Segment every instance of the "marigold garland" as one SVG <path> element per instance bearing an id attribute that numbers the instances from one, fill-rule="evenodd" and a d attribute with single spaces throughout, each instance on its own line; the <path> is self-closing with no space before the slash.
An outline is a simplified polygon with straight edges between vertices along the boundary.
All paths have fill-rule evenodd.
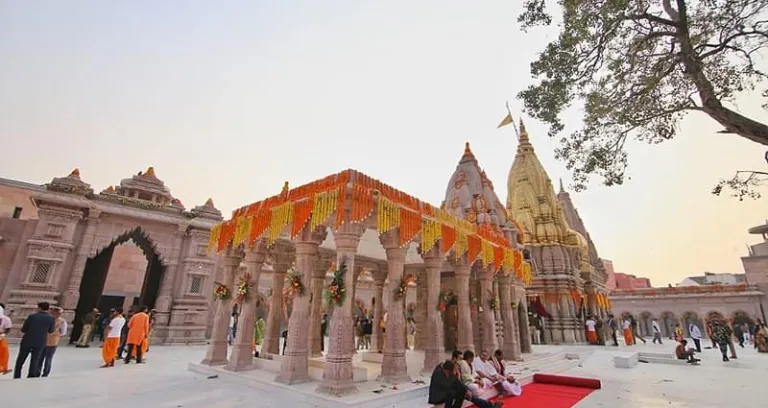
<path id="1" fill-rule="evenodd" d="M 489 301 L 489 304 L 490 310 L 495 311 L 499 311 L 500 307 L 500 302 L 498 297 L 494 296 L 492 296 Z"/>
<path id="2" fill-rule="evenodd" d="M 230 298 L 231 298 L 231 292 L 227 286 L 219 282 L 215 282 L 214 295 L 214 297 L 218 300 L 226 300 Z"/>
<path id="3" fill-rule="evenodd" d="M 383 234 L 395 228 L 400 226 L 400 207 L 391 201 L 383 197 L 379 196 L 377 215 L 377 228 L 379 235 Z"/>
<path id="4" fill-rule="evenodd" d="M 247 273 L 241 277 L 239 282 L 237 286 L 236 297 L 236 301 L 238 304 L 242 304 L 250 298 L 250 291 L 253 285 L 251 281 L 251 276 Z"/>
<path id="5" fill-rule="evenodd" d="M 434 220 L 425 217 L 422 221 L 422 228 L 421 247 L 422 253 L 426 253 L 430 251 L 441 238 L 442 232 L 441 224 Z"/>
<path id="6" fill-rule="evenodd" d="M 347 271 L 346 260 L 343 259 L 337 270 L 333 274 L 333 279 L 324 291 L 324 296 L 328 307 L 335 306 L 342 306 L 343 304 L 346 292 L 344 279 Z"/>
<path id="7" fill-rule="evenodd" d="M 301 275 L 294 270 L 288 272 L 285 279 L 285 285 L 283 290 L 283 294 L 285 298 L 289 299 L 293 299 L 297 295 L 300 297 L 305 294 L 305 287 L 301 279 Z"/>
<path id="8" fill-rule="evenodd" d="M 409 284 L 415 281 L 416 279 L 414 275 L 409 275 L 401 277 L 399 285 L 394 289 L 394 296 L 395 300 L 399 300 L 404 298 L 406 294 L 407 290 Z"/>
<path id="9" fill-rule="evenodd" d="M 323 192 L 316 195 L 313 205 L 312 214 L 310 225 L 310 229 L 313 230 L 327 220 L 336 209 L 337 202 L 338 190 L 333 190 L 331 191 Z"/>
<path id="10" fill-rule="evenodd" d="M 291 232 L 290 237 L 292 239 L 298 236 L 306 225 L 310 218 L 312 214 L 313 202 L 313 197 L 305 200 L 298 202 L 294 205 L 294 210 L 293 221 L 291 227 Z"/>
<path id="11" fill-rule="evenodd" d="M 270 246 L 275 242 L 282 232 L 283 227 L 287 225 L 292 221 L 294 206 L 292 202 L 288 202 L 272 209 L 272 215 L 268 243 Z"/>

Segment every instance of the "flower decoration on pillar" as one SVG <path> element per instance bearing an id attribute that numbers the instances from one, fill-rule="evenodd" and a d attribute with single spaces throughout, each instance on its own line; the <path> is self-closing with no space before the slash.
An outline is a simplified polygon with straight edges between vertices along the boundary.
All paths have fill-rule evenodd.
<path id="1" fill-rule="evenodd" d="M 219 282 L 215 282 L 214 295 L 215 299 L 220 300 L 226 300 L 231 298 L 231 292 L 227 286 Z"/>
<path id="2" fill-rule="evenodd" d="M 286 284 L 283 290 L 283 294 L 286 299 L 292 299 L 297 295 L 301 297 L 305 294 L 305 287 L 301 279 L 301 275 L 294 270 L 291 270 L 287 275 L 285 281 Z"/>
<path id="3" fill-rule="evenodd" d="M 475 296 L 470 296 L 469 300 L 470 306 L 470 310 L 473 312 L 478 312 L 478 307 L 479 301 L 477 297 Z"/>
<path id="4" fill-rule="evenodd" d="M 334 306 L 342 306 L 346 292 L 344 278 L 347 271 L 346 262 L 343 259 L 337 270 L 333 272 L 333 278 L 330 284 L 325 288 L 324 295 L 325 299 L 329 307 Z"/>
<path id="5" fill-rule="evenodd" d="M 437 307 L 439 311 L 444 312 L 447 308 L 447 306 L 454 305 L 458 304 L 458 299 L 451 289 L 445 291 L 441 291 L 439 295 Z"/>
<path id="6" fill-rule="evenodd" d="M 253 285 L 251 281 L 251 277 L 248 272 L 241 277 L 239 282 L 237 286 L 236 301 L 238 304 L 242 304 L 250 298 L 250 291 Z"/>
<path id="7" fill-rule="evenodd" d="M 489 301 L 489 306 L 492 311 L 499 311 L 500 309 L 500 303 L 498 297 L 494 296 L 492 296 Z"/>
<path id="8" fill-rule="evenodd" d="M 403 299 L 405 297 L 407 290 L 409 284 L 416 281 L 415 275 L 408 275 L 402 277 L 398 286 L 394 290 L 394 294 L 395 300 Z"/>

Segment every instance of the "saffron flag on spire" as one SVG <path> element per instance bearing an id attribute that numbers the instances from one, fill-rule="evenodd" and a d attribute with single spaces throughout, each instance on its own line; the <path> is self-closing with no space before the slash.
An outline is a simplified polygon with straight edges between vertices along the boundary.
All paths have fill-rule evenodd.
<path id="1" fill-rule="evenodd" d="M 501 128 L 508 125 L 513 123 L 514 121 L 512 117 L 511 113 L 508 113 L 500 123 L 497 127 L 497 128 Z"/>

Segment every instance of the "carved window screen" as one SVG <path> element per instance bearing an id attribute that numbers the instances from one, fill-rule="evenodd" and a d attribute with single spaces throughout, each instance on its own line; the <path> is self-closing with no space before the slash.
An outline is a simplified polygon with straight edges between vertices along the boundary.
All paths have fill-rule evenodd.
<path id="1" fill-rule="evenodd" d="M 206 257 L 207 255 L 207 245 L 198 245 L 196 255 L 202 257 Z"/>
<path id="2" fill-rule="evenodd" d="M 52 269 L 52 265 L 47 262 L 38 262 L 35 266 L 31 279 L 31 283 L 47 283 L 50 273 Z"/>
<path id="3" fill-rule="evenodd" d="M 63 234 L 65 227 L 64 225 L 58 224 L 49 224 L 47 227 L 46 235 L 53 237 L 61 237 Z"/>
<path id="4" fill-rule="evenodd" d="M 191 278 L 191 280 L 189 292 L 193 294 L 200 294 L 202 291 L 202 285 L 203 277 L 201 276 L 195 276 Z"/>

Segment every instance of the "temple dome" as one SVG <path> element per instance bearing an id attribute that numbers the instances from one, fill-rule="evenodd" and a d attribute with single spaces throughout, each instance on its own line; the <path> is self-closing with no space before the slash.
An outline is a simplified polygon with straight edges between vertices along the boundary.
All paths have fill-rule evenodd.
<path id="1" fill-rule="evenodd" d="M 508 238 L 512 243 L 516 242 L 517 231 L 514 222 L 510 220 L 504 207 L 494 190 L 493 185 L 479 165 L 470 148 L 469 143 L 466 143 L 464 153 L 448 183 L 443 208 L 453 215 L 479 225 L 490 224 L 507 232 Z"/>
<path id="2" fill-rule="evenodd" d="M 162 206 L 171 205 L 175 199 L 172 195 L 169 188 L 156 176 L 154 168 L 150 166 L 145 172 L 140 172 L 132 177 L 121 180 L 119 188 L 115 189 L 117 194 L 123 196 L 151 202 Z"/>
<path id="3" fill-rule="evenodd" d="M 586 239 L 575 231 L 568 225 L 548 174 L 536 155 L 523 122 L 520 120 L 519 141 L 516 155 L 509 173 L 507 185 L 508 190 L 507 203 L 508 215 L 518 221 L 522 225 L 525 243 L 538 244 L 557 244 L 587 248 Z"/>

